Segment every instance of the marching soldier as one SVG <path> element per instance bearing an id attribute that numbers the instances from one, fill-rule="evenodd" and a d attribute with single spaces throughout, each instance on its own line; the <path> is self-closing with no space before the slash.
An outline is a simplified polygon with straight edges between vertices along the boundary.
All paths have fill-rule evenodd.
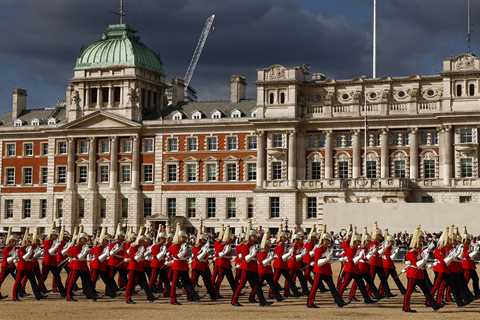
<path id="1" fill-rule="evenodd" d="M 235 280 L 233 275 L 231 262 L 232 256 L 232 242 L 233 238 L 231 234 L 230 226 L 227 226 L 223 233 L 223 237 L 221 242 L 217 243 L 215 250 L 215 264 L 217 271 L 217 276 L 215 282 L 214 288 L 216 297 L 220 297 L 220 287 L 223 281 L 224 277 L 226 277 L 232 291 L 235 292 L 236 284 Z M 237 255 L 239 254 L 237 251 Z"/>
<path id="2" fill-rule="evenodd" d="M 55 224 L 54 223 L 47 237 L 43 242 L 43 248 L 44 252 L 42 264 L 42 272 L 41 276 L 42 282 L 46 281 L 49 273 L 51 273 L 53 277 L 53 282 L 56 288 L 62 297 L 66 297 L 65 288 L 63 285 L 62 280 L 60 274 L 61 270 L 58 265 L 57 258 L 57 254 L 61 245 L 61 242 L 58 238 L 58 234 L 55 228 Z"/>
<path id="3" fill-rule="evenodd" d="M 17 257 L 17 253 L 15 247 L 17 242 L 16 238 L 12 234 L 12 229 L 10 226 L 9 228 L 5 242 L 6 244 L 2 251 L 2 257 L 3 257 L 1 265 L 0 280 L 0 289 L 7 276 L 9 275 L 15 280 L 16 276 L 15 265 L 15 260 Z M 7 298 L 9 296 L 3 296 L 0 291 L 0 300 Z"/>
<path id="4" fill-rule="evenodd" d="M 385 235 L 386 235 L 384 244 L 382 248 L 378 252 L 381 257 L 382 261 L 383 269 L 387 282 L 389 277 L 392 277 L 401 294 L 405 294 L 406 289 L 405 288 L 399 277 L 394 264 L 393 259 L 398 253 L 399 249 L 394 247 L 395 242 L 392 236 L 388 234 L 388 230 L 386 230 Z M 384 289 L 382 285 L 381 291 Z"/>
<path id="5" fill-rule="evenodd" d="M 261 285 L 265 280 L 270 288 L 270 292 L 269 296 L 274 298 L 279 302 L 284 300 L 280 293 L 280 287 L 275 282 L 273 276 L 273 272 L 271 264 L 274 258 L 274 253 L 271 249 L 270 235 L 269 231 L 264 233 L 260 246 L 260 249 L 257 255 L 258 263 L 258 267 L 259 281 Z"/>
<path id="6" fill-rule="evenodd" d="M 107 260 L 109 255 L 108 246 L 108 236 L 106 227 L 103 227 L 101 231 L 100 235 L 96 240 L 96 245 L 90 250 L 90 254 L 89 261 L 90 259 L 91 279 L 93 288 L 96 292 L 96 284 L 99 277 L 104 282 L 105 286 L 105 295 L 109 296 L 112 298 L 116 297 L 115 288 L 113 284 L 113 279 L 108 276 L 108 267 Z"/>
<path id="7" fill-rule="evenodd" d="M 480 298 L 479 279 L 478 275 L 476 271 L 476 267 L 475 263 L 473 259 L 478 255 L 479 251 L 479 243 L 472 244 L 472 236 L 467 232 L 467 228 L 464 226 L 464 232 L 462 242 L 463 247 L 462 254 L 462 265 L 464 272 L 464 276 L 467 286 L 471 279 L 475 298 Z"/>
<path id="8" fill-rule="evenodd" d="M 210 247 L 208 241 L 208 237 L 203 231 L 201 226 L 200 226 L 196 244 L 192 249 L 191 278 L 191 282 L 195 285 L 198 281 L 199 277 L 201 276 L 206 289 L 212 300 L 216 300 L 217 296 L 214 290 L 211 285 L 212 282 L 210 269 L 208 260 L 209 260 L 210 251 Z"/>
<path id="9" fill-rule="evenodd" d="M 150 262 L 151 272 L 149 282 L 149 286 L 153 293 L 157 290 L 157 280 L 159 280 L 159 285 L 163 288 L 163 296 L 168 297 L 170 293 L 170 283 L 168 277 L 168 270 L 165 261 L 168 251 L 166 244 L 167 239 L 167 235 L 165 231 L 161 225 L 158 230 L 156 238 L 156 241 L 151 248 L 152 259 Z"/>
<path id="10" fill-rule="evenodd" d="M 301 295 L 292 279 L 288 270 L 288 261 L 293 254 L 293 248 L 287 249 L 287 237 L 284 230 L 283 224 L 282 224 L 277 234 L 276 245 L 274 251 L 274 259 L 273 263 L 274 273 L 274 277 L 273 279 L 276 286 L 280 288 L 279 280 L 282 275 L 285 280 L 284 293 L 284 297 L 289 297 L 290 293 L 289 291 L 292 290 L 294 297 L 298 297 Z"/>
<path id="11" fill-rule="evenodd" d="M 113 241 L 108 245 L 109 254 L 108 261 L 108 273 L 110 280 L 111 278 L 116 292 L 128 282 L 126 266 L 124 262 L 125 254 L 126 250 L 125 235 L 122 231 L 120 222 L 117 226 Z M 119 276 L 119 280 L 117 284 L 115 281 L 115 276 L 118 272 Z"/>

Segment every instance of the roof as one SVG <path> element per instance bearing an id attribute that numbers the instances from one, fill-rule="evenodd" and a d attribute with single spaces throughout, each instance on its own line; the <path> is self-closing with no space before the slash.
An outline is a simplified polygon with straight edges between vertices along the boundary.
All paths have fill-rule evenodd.
<path id="1" fill-rule="evenodd" d="M 27 125 L 31 125 L 32 120 L 37 119 L 39 120 L 39 125 L 47 125 L 50 118 L 55 118 L 57 124 L 65 121 L 66 114 L 65 113 L 65 107 L 62 105 L 52 107 L 31 109 L 24 110 L 18 119 L 22 120 L 23 124 Z M 0 126 L 14 126 L 12 119 L 12 112 L 8 112 L 0 116 Z"/>
<path id="2" fill-rule="evenodd" d="M 224 117 L 230 117 L 230 115 L 233 111 L 238 110 L 243 114 L 243 116 L 251 117 L 251 113 L 255 110 L 257 105 L 256 100 L 242 100 L 238 103 L 233 103 L 229 101 L 212 101 L 190 102 L 173 106 L 168 106 L 163 113 L 163 118 L 167 120 L 171 120 L 173 115 L 180 111 L 187 119 L 191 119 L 193 114 L 198 111 L 202 113 L 206 119 L 212 119 L 212 114 L 219 110 L 222 113 Z M 147 120 L 154 120 L 154 117 L 149 116 Z"/>
<path id="3" fill-rule="evenodd" d="M 85 49 L 83 49 L 76 62 L 75 70 L 83 70 L 116 67 L 141 67 L 164 75 L 163 66 L 160 56 L 141 42 L 139 37 L 135 35 L 137 32 L 125 24 L 109 25 L 106 31 L 103 35 L 101 39 L 91 44 Z"/>

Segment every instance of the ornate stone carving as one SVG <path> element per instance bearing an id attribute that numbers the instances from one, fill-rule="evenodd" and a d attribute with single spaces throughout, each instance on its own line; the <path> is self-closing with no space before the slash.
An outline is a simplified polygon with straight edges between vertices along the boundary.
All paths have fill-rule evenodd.
<path id="1" fill-rule="evenodd" d="M 80 104 L 81 100 L 79 92 L 76 90 L 72 92 L 71 102 L 75 107 L 76 109 L 80 109 Z"/>
<path id="2" fill-rule="evenodd" d="M 134 88 L 129 88 L 128 97 L 130 102 L 132 106 L 137 106 L 139 99 L 139 94 L 138 89 Z"/>
<path id="3" fill-rule="evenodd" d="M 475 68 L 475 59 L 473 56 L 469 55 L 463 55 L 459 57 L 458 57 L 456 61 L 454 63 L 454 70 L 456 71 L 460 71 L 471 70 Z"/>
<path id="4" fill-rule="evenodd" d="M 282 80 L 286 79 L 286 68 L 280 65 L 274 65 L 266 72 L 265 77 L 266 80 Z"/>

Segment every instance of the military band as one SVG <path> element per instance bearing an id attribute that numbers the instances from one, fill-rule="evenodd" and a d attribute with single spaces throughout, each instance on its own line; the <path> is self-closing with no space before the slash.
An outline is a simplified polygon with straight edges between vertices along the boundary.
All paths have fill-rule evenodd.
<path id="1" fill-rule="evenodd" d="M 334 238 L 325 225 L 314 226 L 305 238 L 304 231 L 289 232 L 282 224 L 275 237 L 259 228 L 255 229 L 251 222 L 236 237 L 229 226 L 223 227 L 212 244 L 202 225 L 195 236 L 189 235 L 177 223 L 174 233 L 170 226 L 161 226 L 156 231 L 142 226 L 136 234 L 132 228 L 125 229 L 119 224 L 112 236 L 103 227 L 96 237 L 85 234 L 82 226 L 75 227 L 72 235 L 53 225 L 42 242 L 36 228 L 26 229 L 20 241 L 9 230 L 2 253 L 0 280 L 0 288 L 9 275 L 14 281 L 11 296 L 12 301 L 19 301 L 27 295 L 26 286 L 28 282 L 36 300 L 48 299 L 45 282 L 51 274 L 53 292 L 57 292 L 69 302 L 74 302 L 81 293 L 93 301 L 105 297 L 116 298 L 122 290 L 126 304 L 134 304 L 137 286 L 143 290 L 150 303 L 162 296 L 174 305 L 180 305 L 176 292 L 182 287 L 188 301 L 197 302 L 201 300 L 198 290 L 201 279 L 207 295 L 204 299 L 215 301 L 221 298 L 220 287 L 226 278 L 231 290 L 231 306 L 241 307 L 240 298 L 248 283 L 248 303 L 270 306 L 275 300 L 306 298 L 306 307 L 317 308 L 316 295 L 327 291 L 337 306 L 341 307 L 358 300 L 356 296 L 358 288 L 365 304 L 372 304 L 395 297 L 389 286 L 389 277 L 403 296 L 403 312 L 415 312 L 411 305 L 411 297 L 417 288 L 424 294 L 425 305 L 436 311 L 450 302 L 461 308 L 480 298 L 479 280 L 475 262 L 480 250 L 480 242 L 475 242 L 465 227 L 462 235 L 457 226 L 447 226 L 439 238 L 429 241 L 420 226 L 415 229 L 404 259 L 404 268 L 398 273 L 395 264 L 401 250 L 387 230 L 382 231 L 376 222 L 370 231 L 365 227 L 362 234 L 357 233 L 357 227 L 349 226 L 341 236 L 338 248 L 334 246 Z M 340 264 L 338 278 L 334 279 L 332 264 Z M 434 275 L 433 282 L 429 276 L 429 268 Z M 0 299 L 8 298 L 0 293 Z M 67 273 L 63 281 L 61 275 Z"/>

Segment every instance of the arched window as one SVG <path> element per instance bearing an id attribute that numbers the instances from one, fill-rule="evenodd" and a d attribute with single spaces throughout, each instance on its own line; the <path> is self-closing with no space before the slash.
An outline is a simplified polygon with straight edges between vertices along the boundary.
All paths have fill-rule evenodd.
<path id="1" fill-rule="evenodd" d="M 51 126 L 55 126 L 56 124 L 56 119 L 52 117 L 53 118 L 49 118 L 48 121 L 48 125 Z"/>
<path id="2" fill-rule="evenodd" d="M 462 86 L 461 84 L 457 84 L 456 89 L 456 96 L 460 97 L 461 95 L 462 97 Z"/>
<path id="3" fill-rule="evenodd" d="M 286 97 L 284 92 L 281 92 L 280 95 L 280 104 L 285 104 L 286 100 Z"/>
<path id="4" fill-rule="evenodd" d="M 275 100 L 275 98 L 274 93 L 270 93 L 269 96 L 269 104 L 274 104 Z"/>
<path id="5" fill-rule="evenodd" d="M 475 94 L 475 86 L 472 82 L 470 85 L 469 83 L 469 96 L 474 96 Z"/>

